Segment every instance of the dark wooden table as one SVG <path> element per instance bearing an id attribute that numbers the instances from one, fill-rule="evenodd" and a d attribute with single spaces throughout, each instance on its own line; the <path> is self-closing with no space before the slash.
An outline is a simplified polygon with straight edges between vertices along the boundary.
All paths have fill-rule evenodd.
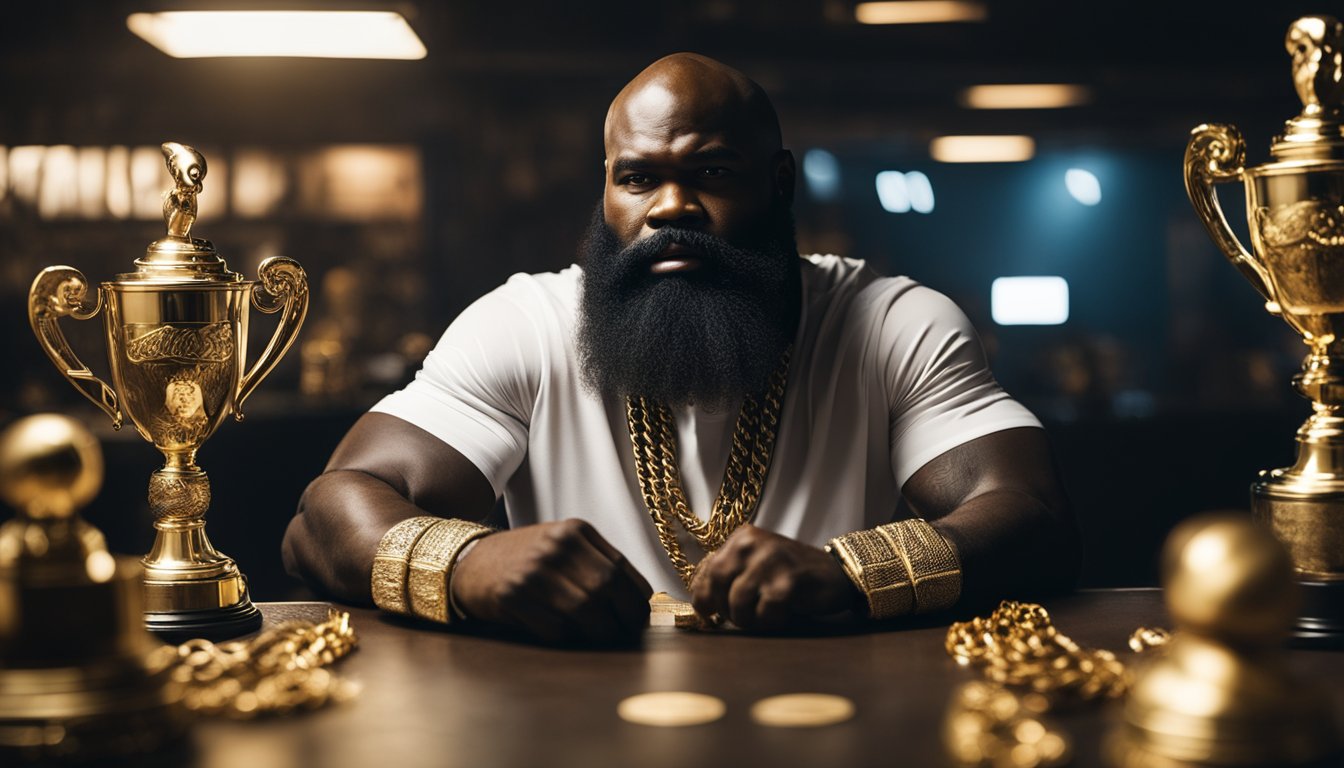
<path id="1" fill-rule="evenodd" d="M 939 734 L 950 693 L 975 675 L 956 666 L 943 650 L 946 623 L 835 636 L 769 637 L 650 628 L 641 648 L 629 650 L 565 650 L 452 632 L 391 620 L 371 610 L 352 610 L 361 646 L 336 669 L 364 686 L 358 698 L 346 704 L 285 719 L 249 723 L 209 722 L 196 726 L 194 763 L 202 768 L 500 766 L 604 768 L 608 766 L 706 768 L 717 766 L 936 766 L 945 764 Z M 1058 629 L 1085 646 L 1108 648 L 1130 661 L 1126 640 L 1137 625 L 1167 625 L 1158 590 L 1111 590 L 1080 593 L 1046 603 Z M 727 702 L 726 717 L 705 726 L 658 728 L 627 724 L 617 717 L 617 703 L 632 694 L 670 690 L 709 693 Z M 834 693 L 853 699 L 858 713 L 849 723 L 811 729 L 784 729 L 759 726 L 748 717 L 751 704 L 764 697 L 793 692 Z M 1100 743 L 1116 712 L 1101 707 L 1058 715 L 1057 720 L 1076 739 L 1076 766 L 1101 766 Z M 1344 708 L 1344 652 L 1291 651 L 1291 664 L 1298 675 L 1331 686 L 1338 714 Z M 262 604 L 271 619 L 304 604 Z"/>

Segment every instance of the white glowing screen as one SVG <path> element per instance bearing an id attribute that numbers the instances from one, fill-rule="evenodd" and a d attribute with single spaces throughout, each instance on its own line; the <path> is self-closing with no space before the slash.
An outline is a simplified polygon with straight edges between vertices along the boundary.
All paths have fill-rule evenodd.
<path id="1" fill-rule="evenodd" d="M 994 322 L 1000 325 L 1057 325 L 1065 323 L 1069 316 L 1069 291 L 1067 282 L 1064 278 L 1056 276 L 1023 276 L 1019 277 L 1002 277 L 994 280 L 991 287 L 991 312 Z"/>

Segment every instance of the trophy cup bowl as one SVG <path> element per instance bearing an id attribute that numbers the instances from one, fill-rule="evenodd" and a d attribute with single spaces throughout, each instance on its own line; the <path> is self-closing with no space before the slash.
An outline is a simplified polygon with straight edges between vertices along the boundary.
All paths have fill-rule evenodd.
<path id="1" fill-rule="evenodd" d="M 162 150 L 177 187 L 166 195 L 164 210 L 169 235 L 151 244 L 133 272 L 101 284 L 90 303 L 88 280 L 75 268 L 54 265 L 40 272 L 30 289 L 29 316 L 34 332 L 49 358 L 76 388 L 108 414 L 117 429 L 128 415 L 138 432 L 163 453 L 166 463 L 149 478 L 149 504 L 157 533 L 152 549 L 143 559 L 146 624 L 149 630 L 170 641 L 192 637 L 227 638 L 259 628 L 262 616 L 250 600 L 246 579 L 232 559 L 213 548 L 204 530 L 204 516 L 210 502 L 209 480 L 196 463 L 198 449 L 230 413 L 241 422 L 243 403 L 278 362 L 295 339 L 308 307 L 306 274 L 294 260 L 278 256 L 262 262 L 255 283 L 229 271 L 209 241 L 189 236 L 206 167 L 204 157 L 186 145 L 165 143 Z M 58 326 L 59 318 L 91 319 L 102 311 L 112 385 L 108 385 L 79 360 Z M 278 326 L 266 349 L 250 368 L 245 365 L 250 305 L 265 313 L 282 312 Z"/>
<path id="2" fill-rule="evenodd" d="M 1309 350 L 1300 372 L 1292 378 L 1295 389 L 1312 403 L 1312 414 L 1297 432 L 1298 456 L 1293 466 L 1263 472 L 1251 489 L 1251 509 L 1255 519 L 1272 530 L 1289 550 L 1304 599 L 1293 634 L 1301 644 L 1335 646 L 1344 643 L 1344 416 L 1339 412 L 1344 405 L 1344 86 L 1344 25 L 1327 16 L 1299 18 L 1290 28 L 1285 44 L 1293 59 L 1294 81 L 1304 106 L 1302 114 L 1290 120 L 1271 146 L 1272 163 L 1245 168 L 1245 145 L 1236 127 L 1210 123 L 1193 129 L 1184 161 L 1186 189 L 1195 208 L 1216 244 L 1264 298 L 1266 310 L 1280 317 L 1301 336 Z M 1218 204 L 1214 183 L 1239 181 L 1244 185 L 1251 250 L 1244 247 L 1230 228 Z"/>

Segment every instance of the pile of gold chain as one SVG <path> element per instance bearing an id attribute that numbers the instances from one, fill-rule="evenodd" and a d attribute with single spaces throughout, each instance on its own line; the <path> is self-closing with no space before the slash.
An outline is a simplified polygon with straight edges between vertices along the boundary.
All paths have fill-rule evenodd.
<path id="1" fill-rule="evenodd" d="M 730 454 L 721 487 L 707 519 L 702 521 L 691 511 L 682 488 L 677 462 L 675 424 L 672 415 L 663 404 L 632 396 L 627 398 L 627 418 L 640 489 L 663 547 L 688 588 L 695 571 L 682 550 L 672 523 L 678 520 L 707 553 L 715 551 L 742 524 L 754 515 L 767 474 L 778 427 L 791 352 L 786 348 L 762 395 L 748 395 L 742 405 L 734 430 Z"/>
<path id="2" fill-rule="evenodd" d="M 945 649 L 960 665 L 980 667 L 987 679 L 1002 685 L 1024 687 L 1036 692 L 1083 700 L 1120 697 L 1129 686 L 1125 666 L 1109 651 L 1082 648 L 1055 628 L 1046 610 L 1038 604 L 1004 601 L 989 617 L 953 624 L 947 632 Z"/>
<path id="3" fill-rule="evenodd" d="M 1028 693 L 1020 697 L 1004 687 L 983 681 L 974 681 L 962 685 L 953 695 L 943 726 L 942 738 L 950 764 L 963 768 L 1054 768 L 1068 764 L 1072 757 L 1072 743 L 1068 734 L 1044 716 L 1051 706 L 1045 696 L 1038 693 Z"/>
<path id="4" fill-rule="evenodd" d="M 347 655 L 359 642 L 349 622 L 349 613 L 331 610 L 326 622 L 286 621 L 250 640 L 216 644 L 196 638 L 177 646 L 165 646 L 157 650 L 149 662 L 155 672 L 171 667 L 171 685 L 179 686 L 183 707 L 197 714 L 242 719 L 284 714 L 300 707 L 310 709 L 353 698 L 359 687 L 322 668 Z"/>

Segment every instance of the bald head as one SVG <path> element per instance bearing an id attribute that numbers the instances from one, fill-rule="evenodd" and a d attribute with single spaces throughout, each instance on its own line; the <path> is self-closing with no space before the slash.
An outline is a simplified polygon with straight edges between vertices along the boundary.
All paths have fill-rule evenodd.
<path id="1" fill-rule="evenodd" d="M 627 245 L 667 225 L 699 230 L 736 242 L 743 242 L 764 223 L 772 205 L 790 206 L 795 176 L 792 154 L 783 149 L 778 118 L 764 90 L 740 72 L 710 58 L 691 53 L 678 53 L 659 59 L 636 76 L 611 102 L 604 128 L 607 174 L 604 202 L 606 222 Z"/>
<path id="2" fill-rule="evenodd" d="M 760 152 L 773 153 L 783 148 L 778 118 L 768 96 L 759 85 L 739 71 L 710 58 L 695 53 L 677 53 L 662 58 L 647 67 L 626 85 L 611 103 L 606 119 L 604 137 L 610 154 L 613 127 L 633 122 L 641 126 L 683 126 L 729 128 L 735 139 L 748 143 Z"/>
<path id="3" fill-rule="evenodd" d="M 754 145 L 759 152 L 774 153 L 783 147 L 777 114 L 763 89 L 739 71 L 707 57 L 692 53 L 677 53 L 662 58 L 650 65 L 627 84 L 611 103 L 605 123 L 605 138 L 609 152 L 613 127 L 631 123 L 643 126 L 682 126 L 728 128 L 735 139 Z"/>

